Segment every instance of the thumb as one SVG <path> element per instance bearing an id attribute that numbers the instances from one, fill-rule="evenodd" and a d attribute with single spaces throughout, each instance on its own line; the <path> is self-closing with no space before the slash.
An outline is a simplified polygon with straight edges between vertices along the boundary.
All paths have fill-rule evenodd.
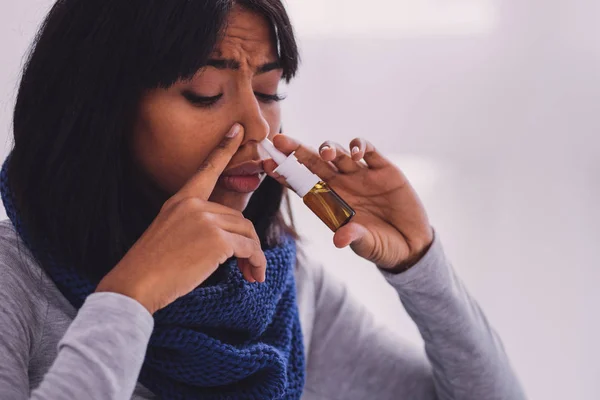
<path id="1" fill-rule="evenodd" d="M 364 243 L 367 237 L 368 232 L 365 227 L 355 222 L 351 222 L 338 229 L 336 232 L 333 239 L 335 246 L 339 248 L 344 248 L 352 244 L 354 248 L 354 246 L 360 246 L 362 241 Z"/>

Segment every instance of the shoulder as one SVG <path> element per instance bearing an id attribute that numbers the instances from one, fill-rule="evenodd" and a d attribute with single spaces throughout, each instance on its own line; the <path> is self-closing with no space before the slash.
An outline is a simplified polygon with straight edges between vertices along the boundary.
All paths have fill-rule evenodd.
<path id="1" fill-rule="evenodd" d="M 18 236 L 16 231 L 9 220 L 0 221 L 0 284 L 1 292 L 12 291 L 16 288 L 30 292 L 40 288 L 43 272 L 38 266 L 30 252 Z"/>
<path id="2" fill-rule="evenodd" d="M 22 339 L 32 344 L 39 333 L 38 325 L 43 323 L 48 303 L 43 294 L 42 285 L 44 273 L 36 264 L 28 249 L 19 238 L 9 220 L 0 221 L 0 329 L 4 337 L 15 335 L 15 339 L 23 335 Z"/>

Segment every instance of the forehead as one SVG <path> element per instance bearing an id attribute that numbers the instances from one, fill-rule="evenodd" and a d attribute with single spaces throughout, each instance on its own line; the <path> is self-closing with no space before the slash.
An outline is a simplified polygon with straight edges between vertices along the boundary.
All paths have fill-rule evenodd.
<path id="1" fill-rule="evenodd" d="M 277 52 L 275 35 L 271 26 L 267 19 L 261 15 L 236 6 L 229 14 L 225 31 L 223 37 L 216 45 L 211 58 L 224 59 L 233 59 L 239 61 L 242 65 L 247 64 L 251 66 L 256 66 L 277 60 Z"/>

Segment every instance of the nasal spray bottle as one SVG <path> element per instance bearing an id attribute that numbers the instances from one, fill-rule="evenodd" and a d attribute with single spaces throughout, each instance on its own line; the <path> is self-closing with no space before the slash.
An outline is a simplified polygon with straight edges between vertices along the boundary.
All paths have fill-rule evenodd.
<path id="1" fill-rule="evenodd" d="M 301 197 L 306 205 L 334 232 L 349 222 L 356 213 L 340 196 L 316 175 L 311 172 L 308 168 L 299 162 L 295 156 L 295 152 L 287 156 L 278 150 L 268 138 L 261 142 L 262 146 L 275 162 L 279 166 L 273 171 L 284 177 L 289 185 L 297 195 Z"/>

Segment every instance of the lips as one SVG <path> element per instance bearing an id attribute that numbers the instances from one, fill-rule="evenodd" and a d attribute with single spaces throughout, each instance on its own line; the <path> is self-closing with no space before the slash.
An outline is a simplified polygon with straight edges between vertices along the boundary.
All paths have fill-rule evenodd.
<path id="1" fill-rule="evenodd" d="M 261 161 L 249 161 L 232 168 L 228 169 L 223 172 L 222 176 L 244 176 L 255 175 L 264 173 L 263 162 Z"/>
<path id="2" fill-rule="evenodd" d="M 227 189 L 231 191 L 242 193 L 251 193 L 258 189 L 261 183 L 264 172 L 263 163 L 262 161 L 249 161 L 224 171 L 219 179 L 219 183 Z"/>

